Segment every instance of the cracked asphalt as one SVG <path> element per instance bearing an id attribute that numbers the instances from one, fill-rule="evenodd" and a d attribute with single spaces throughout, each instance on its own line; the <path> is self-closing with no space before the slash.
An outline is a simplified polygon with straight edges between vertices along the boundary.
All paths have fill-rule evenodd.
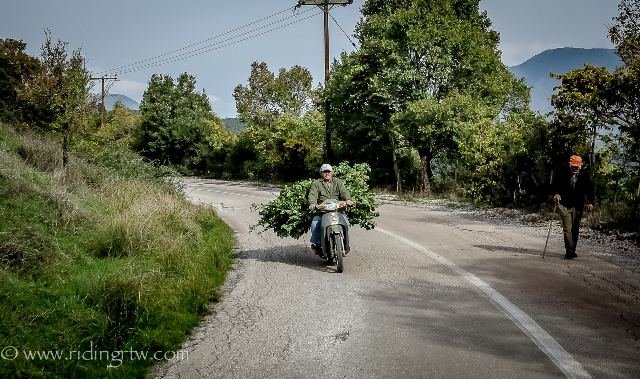
<path id="1" fill-rule="evenodd" d="M 236 232 L 239 243 L 236 264 L 225 285 L 222 299 L 182 346 L 189 354 L 185 359 L 164 362 L 153 369 L 150 376 L 165 378 L 253 378 L 262 377 L 295 378 L 425 377 L 542 378 L 566 375 L 496 303 L 463 276 L 413 247 L 376 230 L 352 229 L 352 252 L 345 258 L 345 273 L 337 274 L 332 266 L 325 266 L 309 249 L 307 235 L 299 240 L 281 239 L 269 232 L 250 231 L 258 216 L 250 204 L 270 201 L 278 189 L 224 181 L 188 180 L 185 191 L 193 201 L 210 204 Z M 578 246 L 579 259 L 563 261 L 562 236 L 554 233 L 544 260 L 540 258 L 547 231 L 474 219 L 450 210 L 383 204 L 377 223 L 381 228 L 426 248 L 482 280 L 529 316 L 560 344 L 592 377 L 621 378 L 640 378 L 640 274 L 605 262 Z"/>

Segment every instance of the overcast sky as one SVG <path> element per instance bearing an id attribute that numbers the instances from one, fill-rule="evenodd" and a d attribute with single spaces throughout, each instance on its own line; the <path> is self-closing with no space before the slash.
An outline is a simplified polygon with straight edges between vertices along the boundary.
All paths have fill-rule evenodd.
<path id="1" fill-rule="evenodd" d="M 192 0 L 180 2 L 173 0 L 104 1 L 86 0 L 4 0 L 0 6 L 0 38 L 23 39 L 30 54 L 37 55 L 44 38 L 44 28 L 50 29 L 54 38 L 69 42 L 70 48 L 82 48 L 88 67 L 94 74 L 150 58 L 203 41 L 209 40 L 190 49 L 202 48 L 199 55 L 158 66 L 121 74 L 109 92 L 124 94 L 139 102 L 152 73 L 170 74 L 175 77 L 184 71 L 195 75 L 199 88 L 205 90 L 211 100 L 214 111 L 222 117 L 233 117 L 236 113 L 232 93 L 235 85 L 247 83 L 252 61 L 265 61 L 273 71 L 298 64 L 310 69 L 317 84 L 323 80 L 322 12 L 313 7 L 302 7 L 295 18 L 279 21 L 295 14 L 288 7 L 295 5 L 296 0 Z M 607 36 L 607 27 L 617 12 L 618 0 L 481 0 L 481 8 L 487 11 L 495 29 L 501 34 L 502 61 L 509 66 L 517 65 L 543 50 L 557 47 L 612 48 Z M 352 36 L 364 0 L 355 0 L 351 6 L 334 8 L 331 13 L 346 33 Z M 343 52 L 353 50 L 349 40 L 331 20 L 331 59 Z M 221 41 L 260 27 L 264 28 L 238 38 L 253 38 L 228 46 L 223 46 L 237 40 Z M 271 18 L 224 36 L 216 36 L 284 10 Z M 259 36 L 251 36 L 294 21 L 299 22 Z"/>

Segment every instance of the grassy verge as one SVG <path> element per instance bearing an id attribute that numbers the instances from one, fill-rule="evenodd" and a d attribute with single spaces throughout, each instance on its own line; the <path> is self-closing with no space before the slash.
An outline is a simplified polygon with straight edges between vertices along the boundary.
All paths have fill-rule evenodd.
<path id="1" fill-rule="evenodd" d="M 58 143 L 37 136 L 18 133 L 0 124 L 0 214 L 0 350 L 0 377 L 143 377 L 148 367 L 157 360 L 173 356 L 180 343 L 197 323 L 211 301 L 218 299 L 220 287 L 232 263 L 233 233 L 211 210 L 190 204 L 174 187 L 158 177 L 157 171 L 126 153 L 104 153 L 99 165 L 73 156 L 67 171 L 61 171 L 60 150 Z"/>

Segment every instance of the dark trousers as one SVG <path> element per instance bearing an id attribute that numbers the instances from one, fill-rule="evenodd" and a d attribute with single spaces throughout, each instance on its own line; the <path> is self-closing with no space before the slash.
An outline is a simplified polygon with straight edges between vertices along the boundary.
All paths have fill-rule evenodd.
<path id="1" fill-rule="evenodd" d="M 566 252 L 567 255 L 571 255 L 575 254 L 577 244 L 579 236 L 579 230 L 581 219 L 583 215 L 583 211 L 582 207 L 578 208 L 574 207 L 568 208 L 560 204 L 559 203 L 558 207 L 562 223 L 564 236 L 564 240 Z"/>

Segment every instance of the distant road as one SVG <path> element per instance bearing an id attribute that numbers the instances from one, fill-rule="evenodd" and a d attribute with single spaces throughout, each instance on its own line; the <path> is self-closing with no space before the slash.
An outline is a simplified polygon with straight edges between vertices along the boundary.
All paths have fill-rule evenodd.
<path id="1" fill-rule="evenodd" d="M 277 238 L 272 232 L 249 232 L 258 216 L 250 204 L 270 201 L 277 190 L 232 182 L 193 180 L 184 189 L 192 200 L 212 205 L 236 231 L 239 242 L 237 265 L 226 284 L 223 298 L 183 347 L 189 352 L 186 360 L 167 362 L 155 368 L 154 376 L 170 378 L 219 377 L 338 378 L 403 377 L 454 378 L 517 378 L 576 377 L 640 378 L 640 276 L 583 253 L 575 261 L 562 260 L 561 242 L 555 237 L 544 261 L 540 257 L 546 234 L 515 225 L 507 226 L 478 221 L 452 211 L 386 204 L 380 208 L 379 228 L 370 232 L 356 227 L 352 231 L 352 252 L 345 258 L 345 273 L 335 273 L 333 267 L 323 265 L 308 247 L 308 235 L 298 240 Z"/>

